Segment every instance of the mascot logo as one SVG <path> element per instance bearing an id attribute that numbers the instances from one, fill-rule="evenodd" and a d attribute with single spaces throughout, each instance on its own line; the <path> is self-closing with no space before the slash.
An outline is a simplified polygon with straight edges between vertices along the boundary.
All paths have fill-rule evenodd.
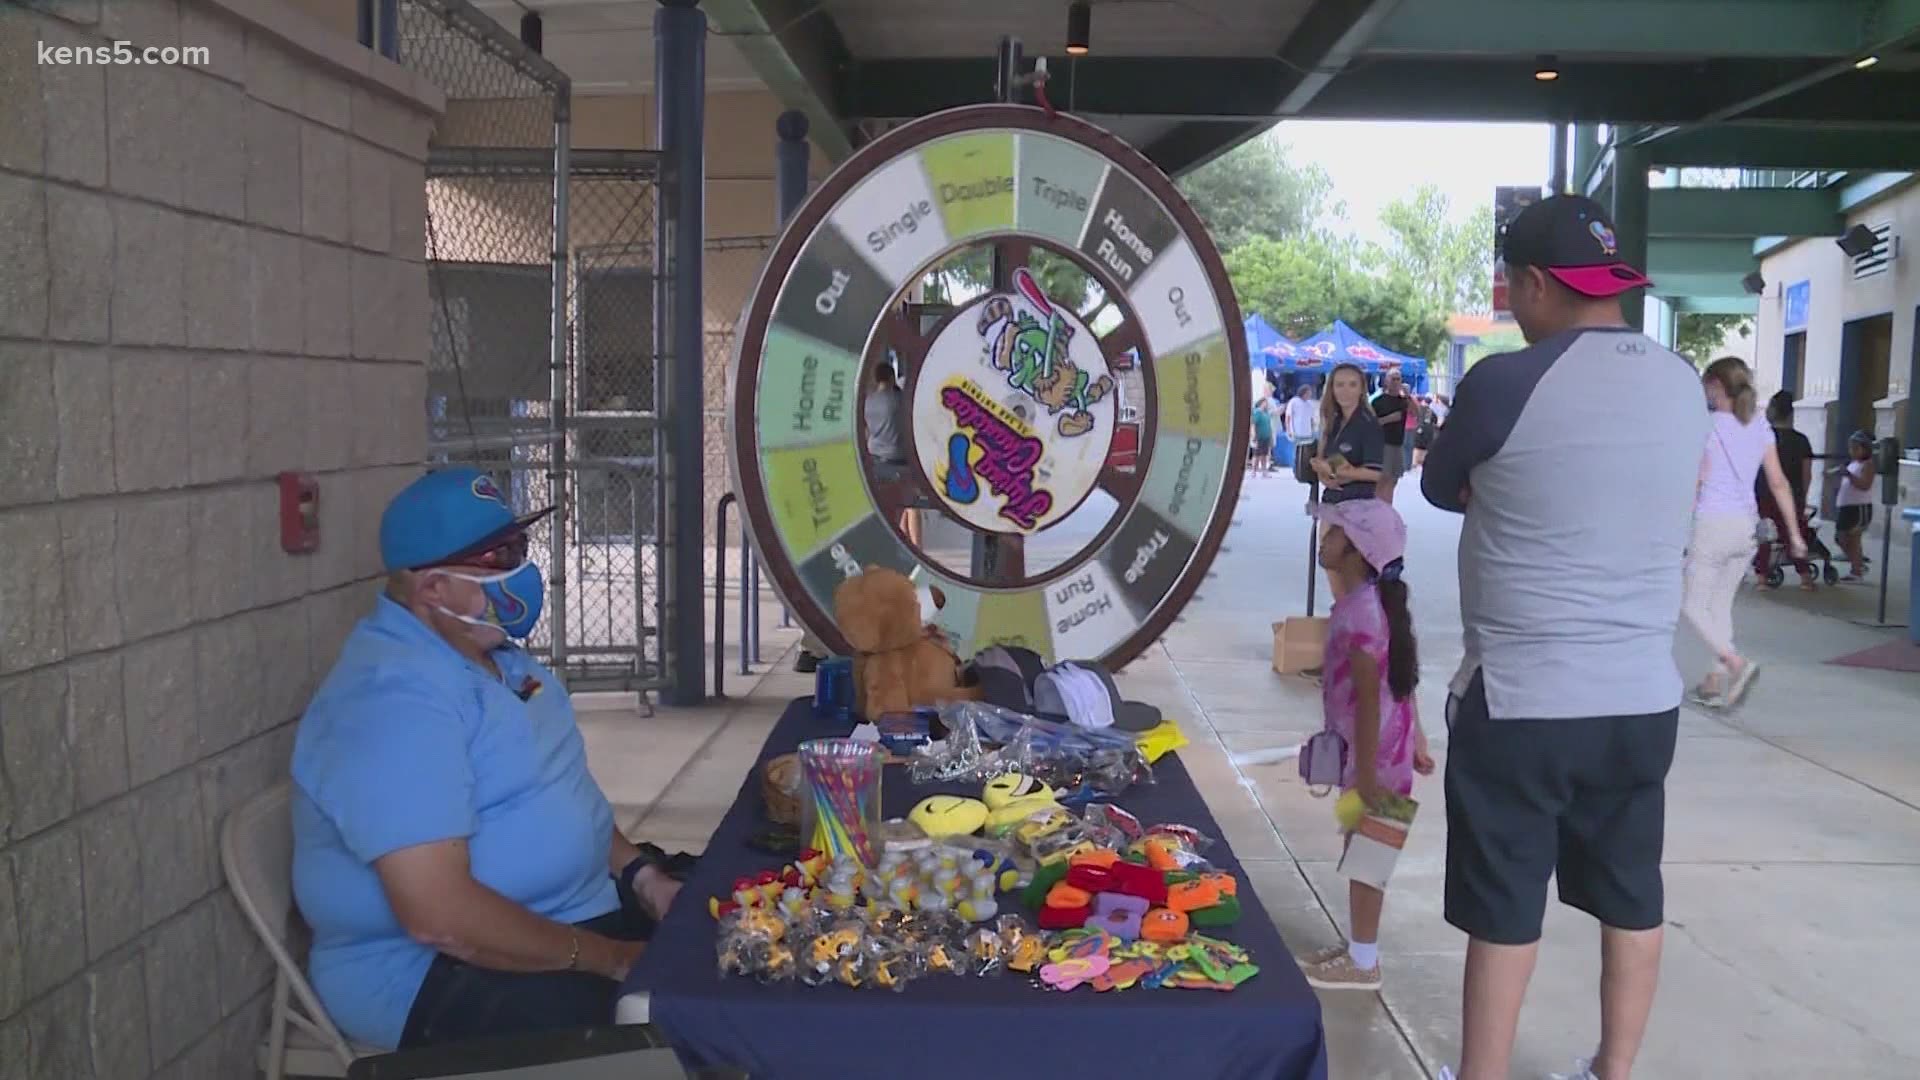
<path id="1" fill-rule="evenodd" d="M 1013 273 L 1016 295 L 996 295 L 982 307 L 977 328 L 988 349 L 994 368 L 1007 374 L 1009 384 L 1045 407 L 1050 416 L 1057 416 L 1056 429 L 1061 436 L 1071 438 L 1086 434 L 1096 425 L 1090 407 L 1115 390 L 1112 378 L 1102 373 L 1096 380 L 1069 359 L 1068 346 L 1075 331 L 1036 283 L 1024 266 Z"/>
<path id="2" fill-rule="evenodd" d="M 506 501 L 503 495 L 491 477 L 482 475 L 475 478 L 471 485 L 471 491 L 476 497 L 498 503 L 505 507 Z"/>
<path id="3" fill-rule="evenodd" d="M 1608 256 L 1615 256 L 1618 250 L 1616 237 L 1614 231 L 1603 221 L 1595 220 L 1589 223 L 1589 231 L 1601 246 L 1604 254 Z"/>
<path id="4" fill-rule="evenodd" d="M 958 430 L 949 438 L 947 468 L 937 478 L 942 492 L 956 504 L 967 505 L 978 500 L 983 485 L 1001 500 L 998 516 L 1031 533 L 1054 507 L 1054 494 L 1038 483 L 1037 470 L 1046 445 L 1017 419 L 982 396 L 974 384 L 964 378 L 942 388 L 941 402 Z"/>

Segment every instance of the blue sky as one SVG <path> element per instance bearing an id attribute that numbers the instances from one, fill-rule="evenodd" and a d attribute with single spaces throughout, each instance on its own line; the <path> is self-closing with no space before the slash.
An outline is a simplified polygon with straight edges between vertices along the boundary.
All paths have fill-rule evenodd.
<path id="1" fill-rule="evenodd" d="M 1457 215 L 1480 203 L 1490 203 L 1497 185 L 1546 184 L 1551 150 L 1550 130 L 1546 125 L 1443 123 L 1294 121 L 1280 124 L 1270 136 L 1289 146 L 1294 162 L 1318 162 L 1333 179 L 1336 198 L 1347 203 L 1350 230 L 1367 239 L 1381 239 L 1377 216 L 1383 206 L 1424 183 L 1433 183 L 1447 195 Z"/>

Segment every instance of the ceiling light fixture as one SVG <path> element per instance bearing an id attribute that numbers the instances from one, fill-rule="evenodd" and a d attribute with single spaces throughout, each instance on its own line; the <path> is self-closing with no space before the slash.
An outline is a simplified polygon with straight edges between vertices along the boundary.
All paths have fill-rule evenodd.
<path id="1" fill-rule="evenodd" d="M 1876 55 L 1869 55 L 1855 62 L 1854 66 L 1858 70 L 1866 70 L 1876 65 L 1880 62 L 1880 57 Z"/>
<path id="2" fill-rule="evenodd" d="M 1068 22 L 1066 42 L 1066 51 L 1069 55 L 1078 56 L 1086 55 L 1090 50 L 1091 4 L 1085 0 L 1078 0 L 1068 5 Z"/>
<path id="3" fill-rule="evenodd" d="M 1549 82 L 1557 80 L 1560 76 L 1556 57 L 1549 55 L 1543 55 L 1538 58 L 1534 78 L 1539 82 Z"/>

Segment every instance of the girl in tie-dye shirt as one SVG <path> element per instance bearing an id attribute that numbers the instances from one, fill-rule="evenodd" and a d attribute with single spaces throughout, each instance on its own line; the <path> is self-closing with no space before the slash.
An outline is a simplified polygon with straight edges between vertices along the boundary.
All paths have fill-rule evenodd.
<path id="1" fill-rule="evenodd" d="M 1433 771 L 1413 698 L 1419 673 L 1406 584 L 1401 580 L 1406 534 L 1405 524 L 1392 506 L 1377 499 L 1358 499 L 1319 507 L 1318 514 L 1324 528 L 1318 555 L 1336 597 L 1329 619 L 1322 671 L 1325 726 L 1345 739 L 1348 750 L 1342 789 L 1357 792 L 1364 803 L 1377 804 L 1384 794 L 1411 795 L 1414 774 Z M 1384 894 L 1374 887 L 1350 879 L 1350 942 L 1301 959 L 1309 984 L 1322 989 L 1378 989 L 1380 982 L 1377 941 Z"/>

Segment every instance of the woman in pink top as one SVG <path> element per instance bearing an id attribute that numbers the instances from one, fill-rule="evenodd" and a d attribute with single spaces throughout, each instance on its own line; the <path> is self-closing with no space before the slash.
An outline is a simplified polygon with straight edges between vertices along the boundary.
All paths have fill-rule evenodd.
<path id="1" fill-rule="evenodd" d="M 1414 773 L 1431 774 L 1434 766 L 1418 723 L 1413 696 L 1419 674 L 1406 585 L 1401 580 L 1406 537 L 1405 523 L 1391 505 L 1375 498 L 1320 504 L 1316 514 L 1327 528 L 1318 553 L 1336 596 L 1329 618 L 1323 664 L 1324 726 L 1344 738 L 1348 750 L 1341 788 L 1357 791 L 1365 804 L 1378 807 L 1384 794 L 1411 795 Z M 1377 990 L 1380 985 L 1378 931 L 1385 893 L 1358 880 L 1350 880 L 1350 941 L 1300 958 L 1307 981 L 1317 989 Z"/>
<path id="2" fill-rule="evenodd" d="M 1714 421 L 1701 464 L 1692 536 L 1684 565 L 1683 617 L 1714 653 L 1717 663 L 1693 694 L 1694 703 L 1719 708 L 1739 703 L 1758 671 L 1755 664 L 1736 652 L 1731 611 L 1737 590 L 1754 555 L 1759 511 L 1755 494 L 1755 475 L 1764 470 L 1769 489 L 1780 506 L 1792 505 L 1792 490 L 1779 462 L 1772 430 L 1756 413 L 1756 395 L 1748 366 L 1732 357 L 1716 360 L 1707 370 L 1702 381 Z M 1797 521 L 1787 520 L 1789 547 L 1795 559 L 1804 558 L 1806 549 Z"/>

